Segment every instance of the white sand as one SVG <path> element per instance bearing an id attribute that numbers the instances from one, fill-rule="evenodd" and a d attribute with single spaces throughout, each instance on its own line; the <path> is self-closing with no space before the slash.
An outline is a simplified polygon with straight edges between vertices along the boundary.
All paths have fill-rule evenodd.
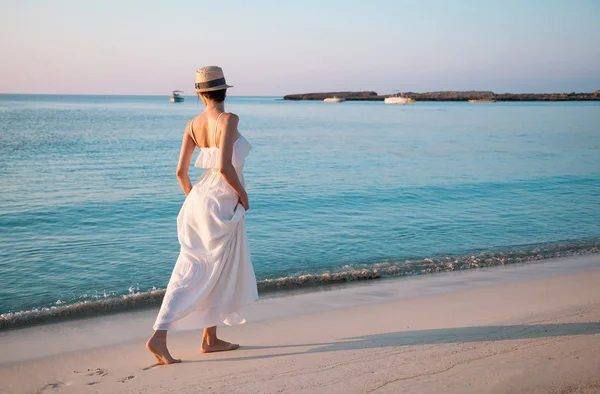
<path id="1" fill-rule="evenodd" d="M 363 393 L 367 392 L 388 393 L 517 393 L 521 392 L 600 393 L 600 255 L 550 261 L 541 263 L 383 281 L 328 291 L 265 298 L 247 311 L 252 322 L 242 326 L 219 329 L 223 337 L 244 345 L 238 351 L 205 355 L 198 352 L 200 332 L 175 333 L 168 338 L 173 356 L 184 358 L 183 364 L 150 368 L 154 358 L 143 348 L 157 310 L 138 312 L 29 328 L 0 333 L 0 392 L 17 393 L 168 393 L 256 393 Z"/>

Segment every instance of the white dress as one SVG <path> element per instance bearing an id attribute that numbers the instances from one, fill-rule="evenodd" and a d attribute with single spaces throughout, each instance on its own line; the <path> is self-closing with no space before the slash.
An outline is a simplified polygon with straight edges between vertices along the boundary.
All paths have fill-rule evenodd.
<path id="1" fill-rule="evenodd" d="M 228 325 L 243 324 L 246 320 L 237 312 L 243 307 L 255 301 L 258 297 L 256 280 L 251 260 L 244 224 L 245 209 L 238 202 L 238 195 L 218 171 L 218 147 L 201 148 L 194 167 L 206 169 L 195 184 L 184 202 L 177 219 L 178 237 L 181 249 L 164 297 L 161 308 L 153 328 L 157 330 L 180 330 L 204 328 L 214 326 L 222 322 Z M 233 147 L 232 162 L 243 186 L 244 185 L 243 166 L 251 148 L 247 140 L 240 134 Z M 217 119 L 215 129 L 215 138 L 219 119 L 222 114 Z"/>

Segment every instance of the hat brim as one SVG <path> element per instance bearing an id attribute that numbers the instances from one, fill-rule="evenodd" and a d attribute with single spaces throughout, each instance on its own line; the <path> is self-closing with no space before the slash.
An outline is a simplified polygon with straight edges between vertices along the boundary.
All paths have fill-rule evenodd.
<path id="1" fill-rule="evenodd" d="M 221 90 L 223 89 L 232 88 L 233 86 L 225 84 L 224 84 L 222 85 L 221 85 L 213 87 L 200 89 L 195 89 L 196 93 L 208 92 L 212 91 Z"/>

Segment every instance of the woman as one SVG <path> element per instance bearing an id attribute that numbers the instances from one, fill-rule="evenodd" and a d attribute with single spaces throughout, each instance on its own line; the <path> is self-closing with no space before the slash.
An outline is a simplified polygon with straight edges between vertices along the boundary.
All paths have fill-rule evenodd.
<path id="1" fill-rule="evenodd" d="M 196 90 L 206 107 L 202 113 L 189 121 L 184 134 L 177 170 L 177 177 L 180 185 L 187 197 L 177 218 L 178 234 L 181 250 L 166 291 L 162 305 L 154 326 L 154 333 L 146 344 L 147 349 L 154 354 L 159 364 L 169 364 L 181 361 L 172 357 L 168 350 L 166 340 L 168 330 L 204 328 L 201 351 L 205 353 L 238 349 L 239 345 L 218 339 L 216 325 L 221 322 L 228 325 L 241 324 L 246 321 L 236 312 L 242 307 L 258 299 L 256 281 L 250 257 L 244 225 L 244 215 L 249 208 L 248 197 L 244 188 L 243 165 L 251 147 L 238 130 L 239 117 L 234 114 L 225 112 L 224 103 L 227 86 L 221 67 L 209 66 L 196 71 Z M 201 150 L 194 166 L 206 169 L 193 187 L 187 172 L 196 146 Z"/>

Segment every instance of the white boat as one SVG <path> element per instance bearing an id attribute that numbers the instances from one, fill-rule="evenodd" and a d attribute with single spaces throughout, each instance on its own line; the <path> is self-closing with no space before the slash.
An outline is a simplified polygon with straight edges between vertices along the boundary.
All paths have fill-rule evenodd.
<path id="1" fill-rule="evenodd" d="M 404 104 L 408 103 L 408 98 L 402 97 L 388 97 L 384 99 L 384 103 L 389 104 Z"/>
<path id="2" fill-rule="evenodd" d="M 402 94 L 398 94 L 390 96 L 384 99 L 384 103 L 389 104 L 401 104 L 414 103 L 415 101 L 414 99 L 402 96 Z"/>
<path id="3" fill-rule="evenodd" d="M 330 98 L 326 98 L 325 97 L 324 102 L 332 103 L 336 103 L 343 102 L 346 100 L 344 98 L 334 97 Z"/>
<path id="4" fill-rule="evenodd" d="M 173 94 L 170 97 L 170 102 L 174 103 L 178 102 L 182 102 L 184 101 L 184 97 L 180 94 L 184 92 L 183 91 L 175 90 L 171 93 Z"/>
<path id="5" fill-rule="evenodd" d="M 467 101 L 470 103 L 494 103 L 497 101 L 494 99 L 471 99 Z"/>

